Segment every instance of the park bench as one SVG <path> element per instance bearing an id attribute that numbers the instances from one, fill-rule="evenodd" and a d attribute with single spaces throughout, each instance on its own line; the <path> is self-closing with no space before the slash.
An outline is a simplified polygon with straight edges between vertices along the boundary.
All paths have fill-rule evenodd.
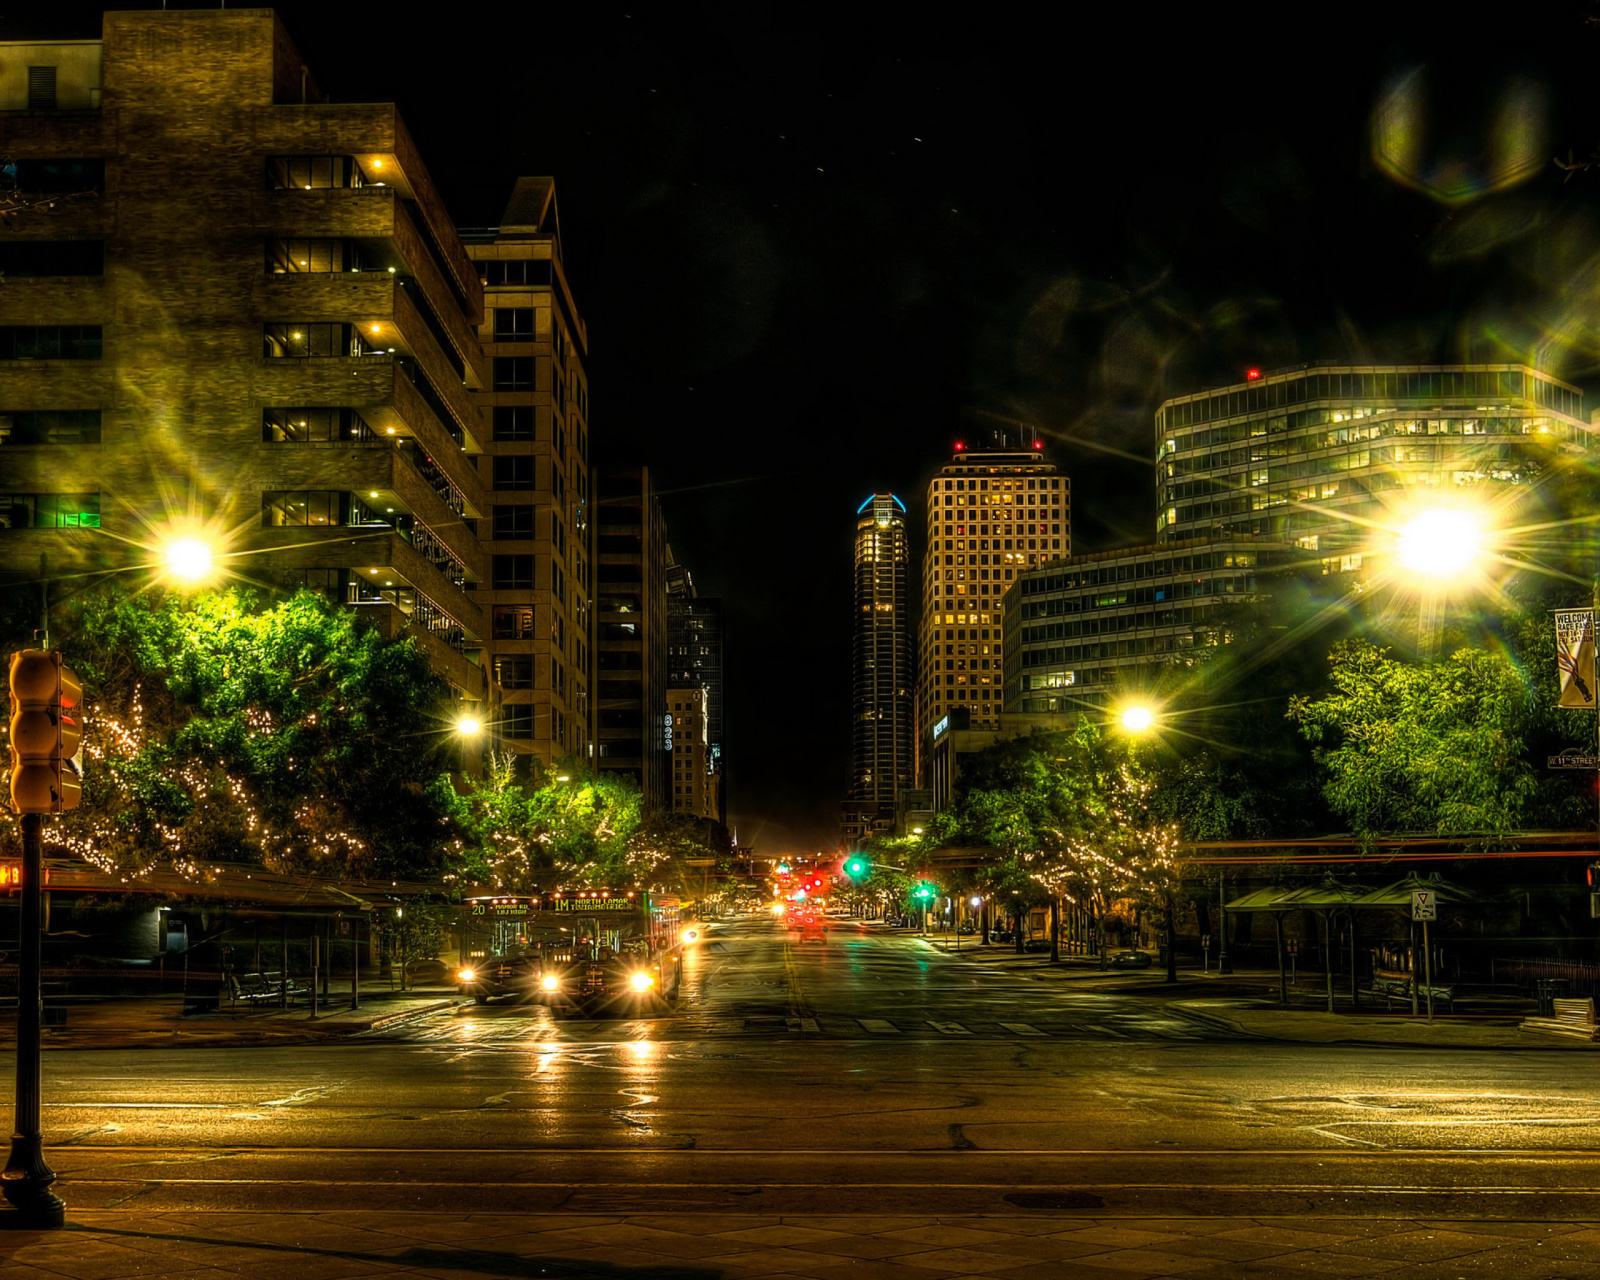
<path id="1" fill-rule="evenodd" d="M 1597 1039 L 1594 999 L 1556 999 L 1552 1001 L 1553 1011 L 1550 1017 L 1534 1017 L 1523 1020 L 1518 1029 L 1566 1036 L 1592 1041 Z"/>
<path id="2" fill-rule="evenodd" d="M 1374 970 L 1371 987 L 1371 994 L 1385 997 L 1386 1009 L 1391 1008 L 1393 1000 L 1398 999 L 1409 1003 L 1412 993 L 1413 976 L 1409 972 Z M 1417 993 L 1418 998 L 1424 1000 L 1431 994 L 1435 1008 L 1443 1004 L 1453 1008 L 1454 985 L 1418 986 Z"/>

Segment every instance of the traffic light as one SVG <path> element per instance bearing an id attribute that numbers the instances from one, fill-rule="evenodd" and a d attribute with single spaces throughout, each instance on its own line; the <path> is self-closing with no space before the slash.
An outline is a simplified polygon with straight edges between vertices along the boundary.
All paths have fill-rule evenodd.
<path id="1" fill-rule="evenodd" d="M 919 900 L 924 902 L 932 898 L 936 895 L 936 888 L 926 882 L 919 882 L 912 895 Z"/>
<path id="2" fill-rule="evenodd" d="M 82 698 L 81 681 L 63 662 L 59 651 L 23 650 L 11 655 L 9 670 L 10 713 L 9 726 L 10 767 L 9 788 L 12 809 L 19 814 L 60 813 L 77 807 L 81 794 L 80 772 L 75 761 L 81 734 L 75 710 Z"/>
<path id="3" fill-rule="evenodd" d="M 858 882 L 867 876 L 870 870 L 870 864 L 865 858 L 859 855 L 851 855 L 844 860 L 843 869 L 845 875 L 853 881 Z"/>

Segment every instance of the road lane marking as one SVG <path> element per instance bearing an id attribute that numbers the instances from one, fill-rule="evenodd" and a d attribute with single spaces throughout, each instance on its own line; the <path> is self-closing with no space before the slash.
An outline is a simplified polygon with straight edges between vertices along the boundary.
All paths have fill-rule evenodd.
<path id="1" fill-rule="evenodd" d="M 887 1020 L 862 1018 L 858 1020 L 864 1029 L 873 1034 L 899 1034 L 899 1029 Z"/>
<path id="2" fill-rule="evenodd" d="M 938 1021 L 929 1019 L 926 1023 L 943 1034 L 950 1035 L 972 1035 L 971 1031 L 960 1023 Z"/>
<path id="3" fill-rule="evenodd" d="M 1030 1024 L 1023 1023 L 999 1022 L 1001 1027 L 1016 1034 L 1026 1036 L 1044 1036 L 1048 1034 Z"/>
<path id="4" fill-rule="evenodd" d="M 795 1033 L 802 1032 L 820 1032 L 820 1027 L 817 1020 L 813 1017 L 788 1017 L 786 1021 L 788 1030 Z"/>

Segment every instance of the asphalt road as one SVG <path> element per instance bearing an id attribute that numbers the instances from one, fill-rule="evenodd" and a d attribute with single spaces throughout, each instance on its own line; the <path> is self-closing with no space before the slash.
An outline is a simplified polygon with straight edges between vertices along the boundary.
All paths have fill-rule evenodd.
<path id="1" fill-rule="evenodd" d="M 650 1020 L 557 1020 L 535 1005 L 472 1006 L 350 1043 L 284 1048 L 53 1052 L 46 1056 L 46 1141 L 74 1208 L 392 1208 L 545 1212 L 1016 1212 L 1332 1214 L 1390 1213 L 1527 1218 L 1600 1215 L 1600 1090 L 1590 1055 L 1553 1052 L 1392 1051 L 1269 1044 L 1222 1037 L 1166 1013 L 1160 999 L 993 973 L 905 939 L 842 923 L 824 945 L 800 944 L 770 921 L 718 929 L 688 962 L 688 996 L 675 1016 Z"/>

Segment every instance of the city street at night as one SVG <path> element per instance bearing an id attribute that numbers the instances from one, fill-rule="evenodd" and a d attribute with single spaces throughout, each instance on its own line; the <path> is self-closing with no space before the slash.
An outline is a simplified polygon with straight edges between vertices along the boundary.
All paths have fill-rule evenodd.
<path id="1" fill-rule="evenodd" d="M 1031 1274 L 1040 1259 L 1080 1258 L 1088 1276 L 1150 1264 L 1150 1274 L 1287 1274 L 1320 1250 L 1376 1272 L 1527 1244 L 1516 1222 L 1570 1258 L 1600 1258 L 1576 1223 L 1598 1216 L 1600 1086 L 1589 1053 L 1382 1050 L 1245 1042 L 1166 1013 L 1163 999 L 1099 989 L 1118 977 L 1036 981 L 948 955 L 915 938 L 837 918 L 826 943 L 802 945 L 780 922 L 761 917 L 715 928 L 689 959 L 684 1007 L 665 1019 L 556 1019 L 533 1003 L 471 1004 L 344 1044 L 280 1049 L 46 1053 L 45 1133 L 73 1220 L 92 1232 L 135 1216 L 152 1236 L 314 1245 L 362 1268 L 401 1270 L 410 1225 L 436 1244 L 425 1269 L 478 1274 L 497 1234 L 552 1260 L 594 1243 L 693 1262 L 705 1276 Z M 16 1259 L 76 1275 L 66 1261 L 84 1233 L 37 1244 Z M 741 1232 L 765 1228 L 784 1260 L 750 1259 Z M 1493 1275 L 1568 1274 L 1534 1269 L 1496 1252 Z M 977 1242 L 996 1246 L 983 1266 L 959 1269 Z M 888 1270 L 896 1243 L 916 1260 Z M 674 1253 L 672 1230 L 701 1245 Z M 943 1240 L 961 1243 L 952 1261 L 939 1258 Z M 1152 1248 L 1171 1264 L 1138 1263 Z"/>

